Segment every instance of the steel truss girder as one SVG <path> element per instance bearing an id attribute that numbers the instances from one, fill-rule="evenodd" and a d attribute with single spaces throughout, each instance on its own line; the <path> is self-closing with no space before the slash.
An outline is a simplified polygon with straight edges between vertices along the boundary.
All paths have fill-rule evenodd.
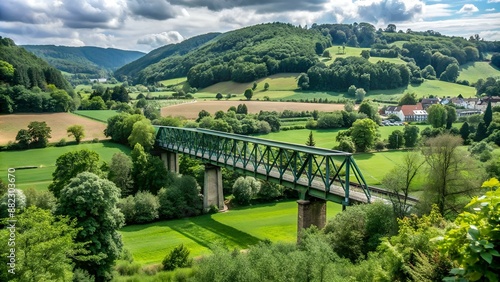
<path id="1" fill-rule="evenodd" d="M 163 126 L 156 126 L 156 146 L 166 150 L 186 154 L 210 164 L 230 168 L 244 174 L 271 181 L 298 190 L 303 197 L 314 197 L 332 201 L 346 205 L 352 202 L 371 202 L 371 196 L 364 178 L 350 153 L 268 140 L 252 137 L 203 129 L 182 128 Z"/>

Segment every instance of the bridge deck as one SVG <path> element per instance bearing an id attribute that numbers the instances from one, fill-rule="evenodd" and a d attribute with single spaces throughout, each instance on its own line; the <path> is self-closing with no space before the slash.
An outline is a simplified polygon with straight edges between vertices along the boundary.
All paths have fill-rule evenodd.
<path id="1" fill-rule="evenodd" d="M 263 164 L 259 164 L 257 168 L 245 166 L 245 163 L 249 164 L 249 159 L 246 159 L 241 156 L 235 162 L 222 153 L 217 156 L 209 153 L 182 146 L 164 143 L 160 141 L 156 143 L 164 149 L 175 152 L 186 154 L 218 166 L 232 168 L 247 175 L 250 175 L 268 180 L 273 180 L 288 187 L 301 190 L 310 195 L 315 197 L 340 203 L 344 203 L 346 191 L 340 185 L 331 185 L 327 193 L 323 181 L 313 180 L 308 186 L 308 179 L 299 178 L 295 181 L 293 174 L 290 170 L 286 170 L 286 172 L 281 174 L 277 171 L 273 170 L 267 171 Z M 351 188 L 349 192 L 349 201 L 359 203 L 369 203 L 368 199 L 363 191 L 357 191 Z M 372 201 L 377 199 L 372 196 Z"/>

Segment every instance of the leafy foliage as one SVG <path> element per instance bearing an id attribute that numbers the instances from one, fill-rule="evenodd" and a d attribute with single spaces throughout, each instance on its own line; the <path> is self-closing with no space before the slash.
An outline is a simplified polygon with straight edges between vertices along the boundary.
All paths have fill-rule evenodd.
<path id="1" fill-rule="evenodd" d="M 246 205 L 250 203 L 250 202 L 258 193 L 260 191 L 261 185 L 259 181 L 252 177 L 246 176 L 248 177 L 240 177 L 234 182 L 233 189 L 233 193 L 236 202 L 242 205 Z"/>
<path id="2" fill-rule="evenodd" d="M 162 262 L 163 268 L 164 270 L 169 271 L 173 270 L 177 268 L 188 267 L 190 267 L 192 263 L 192 259 L 189 259 L 189 250 L 182 244 L 173 249 L 169 254 L 167 254 Z"/>
<path id="3" fill-rule="evenodd" d="M 73 125 L 67 128 L 68 137 L 73 136 L 74 136 L 76 142 L 79 143 L 85 136 L 84 130 L 83 126 L 79 125 Z"/>
<path id="4" fill-rule="evenodd" d="M 3 281 L 68 281 L 72 279 L 72 272 L 73 268 L 72 259 L 76 256 L 83 254 L 83 244 L 75 242 L 75 239 L 79 230 L 76 225 L 76 221 L 72 220 L 64 216 L 53 216 L 50 211 L 41 209 L 34 207 L 30 207 L 25 211 L 17 216 L 15 243 L 16 254 L 15 261 L 15 275 L 9 274 L 7 271 L 8 264 L 4 263 L 1 265 L 0 278 Z M 10 253 L 10 248 L 15 245 L 7 245 L 10 231 L 7 229 L 0 230 L 0 240 L 6 243 L 1 246 L 2 257 L 7 257 Z"/>
<path id="5" fill-rule="evenodd" d="M 82 172 L 70 181 L 61 191 L 56 208 L 55 213 L 59 215 L 66 215 L 70 218 L 76 220 L 76 227 L 80 229 L 76 237 L 76 241 L 82 243 L 86 243 L 85 248 L 90 254 L 76 259 L 75 262 L 76 267 L 83 269 L 100 281 L 112 279 L 112 267 L 115 260 L 120 256 L 122 245 L 121 236 L 117 231 L 123 225 L 124 221 L 123 215 L 116 206 L 118 202 L 120 191 L 113 183 L 107 180 L 101 179 L 95 174 L 88 172 Z"/>
<path id="6" fill-rule="evenodd" d="M 48 189 L 53 193 L 56 198 L 60 198 L 60 193 L 63 188 L 70 183 L 70 180 L 82 172 L 90 172 L 98 174 L 100 173 L 100 169 L 99 164 L 100 160 L 99 155 L 97 152 L 86 149 L 84 149 L 77 151 L 72 151 L 59 156 L 56 161 L 56 168 L 53 174 L 53 182 L 49 185 Z"/>
<path id="7" fill-rule="evenodd" d="M 498 281 L 498 274 L 500 271 L 500 255 L 499 251 L 500 239 L 500 183 L 497 179 L 493 178 L 483 183 L 482 188 L 490 190 L 483 196 L 473 198 L 466 207 L 466 211 L 459 214 L 455 221 L 456 227 L 448 231 L 439 243 L 439 248 L 445 255 L 449 255 L 453 261 L 457 262 L 459 267 L 452 270 L 451 274 L 456 277 L 461 277 L 471 281 Z"/>

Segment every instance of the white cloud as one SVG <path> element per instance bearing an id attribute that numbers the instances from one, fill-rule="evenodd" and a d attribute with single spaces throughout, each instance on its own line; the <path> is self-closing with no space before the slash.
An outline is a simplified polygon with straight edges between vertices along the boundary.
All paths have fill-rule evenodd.
<path id="1" fill-rule="evenodd" d="M 500 0 L 488 0 L 488 3 L 500 3 Z"/>
<path id="2" fill-rule="evenodd" d="M 456 13 L 463 14 L 471 14 L 475 12 L 478 12 L 479 10 L 475 5 L 471 4 L 466 4 Z"/>
<path id="3" fill-rule="evenodd" d="M 496 10 L 495 8 L 488 8 L 490 9 L 485 9 L 486 12 L 492 12 Z"/>
<path id="4" fill-rule="evenodd" d="M 488 31 L 483 31 L 479 32 L 479 36 L 482 38 L 484 38 L 487 40 L 496 41 L 500 41 L 500 30 L 486 30 Z"/>
<path id="5" fill-rule="evenodd" d="M 157 34 L 150 34 L 146 35 L 139 39 L 137 41 L 138 44 L 148 45 L 154 48 L 169 44 L 176 43 L 180 42 L 180 41 L 184 40 L 184 38 L 179 32 L 175 31 L 170 31 L 166 32 L 162 32 Z"/>

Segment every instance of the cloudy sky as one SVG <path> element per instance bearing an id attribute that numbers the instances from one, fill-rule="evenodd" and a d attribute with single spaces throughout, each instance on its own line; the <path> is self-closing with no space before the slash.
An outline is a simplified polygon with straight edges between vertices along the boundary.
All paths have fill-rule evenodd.
<path id="1" fill-rule="evenodd" d="M 72 46 L 90 46 L 109 47 L 147 52 L 165 44 L 174 43 L 193 36 L 210 32 L 222 32 L 260 23 L 280 21 L 302 26 L 317 23 L 340 23 L 369 22 L 384 29 L 388 23 L 395 23 L 398 29 L 423 31 L 431 29 L 446 35 L 468 36 L 478 34 L 486 40 L 500 40 L 500 0 L 296 0 L 124 0 L 0 0 L 0 36 L 12 38 L 18 45 L 27 44 L 48 44 Z"/>

